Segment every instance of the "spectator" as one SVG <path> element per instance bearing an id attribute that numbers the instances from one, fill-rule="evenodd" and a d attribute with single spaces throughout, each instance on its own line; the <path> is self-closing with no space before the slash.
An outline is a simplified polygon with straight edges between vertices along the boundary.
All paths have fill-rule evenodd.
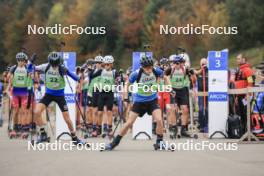
<path id="1" fill-rule="evenodd" d="M 235 87 L 236 89 L 240 89 L 244 88 L 251 87 L 254 85 L 254 77 L 253 75 L 254 73 L 249 63 L 247 63 L 247 58 L 241 54 L 237 55 L 237 60 L 238 68 L 235 75 Z M 238 115 L 240 115 L 241 119 L 242 128 L 242 132 L 243 134 L 246 130 L 246 125 L 247 113 L 246 102 L 246 95 L 244 94 L 238 94 L 236 98 L 237 106 L 236 110 Z"/>
<path id="2" fill-rule="evenodd" d="M 206 58 L 202 58 L 200 61 L 200 69 L 195 72 L 197 76 L 197 84 L 198 92 L 208 92 L 208 75 L 207 60 Z M 199 125 L 200 132 L 204 132 L 207 130 L 205 130 L 208 126 L 208 97 L 206 96 L 199 96 L 198 98 L 199 114 L 198 116 L 199 122 L 200 127 Z"/>

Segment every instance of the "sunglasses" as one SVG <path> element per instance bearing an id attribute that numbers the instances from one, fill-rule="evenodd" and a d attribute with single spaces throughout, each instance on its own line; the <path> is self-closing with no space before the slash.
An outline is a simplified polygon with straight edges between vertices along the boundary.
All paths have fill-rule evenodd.
<path id="1" fill-rule="evenodd" d="M 18 62 L 25 62 L 26 60 L 22 58 L 17 59 Z"/>
<path id="2" fill-rule="evenodd" d="M 181 63 L 179 62 L 173 62 L 174 64 L 179 65 Z"/>

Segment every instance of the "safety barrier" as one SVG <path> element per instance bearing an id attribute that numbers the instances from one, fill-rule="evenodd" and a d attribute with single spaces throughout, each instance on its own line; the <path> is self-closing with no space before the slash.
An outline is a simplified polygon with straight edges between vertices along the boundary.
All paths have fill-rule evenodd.
<path id="1" fill-rule="evenodd" d="M 244 94 L 246 95 L 247 105 L 247 130 L 243 136 L 237 141 L 240 143 L 260 143 L 260 141 L 251 131 L 251 124 L 250 120 L 251 116 L 251 105 L 250 96 L 255 93 L 264 92 L 264 87 L 248 87 L 250 88 L 236 89 L 229 89 L 228 92 L 229 95 L 235 95 Z M 192 98 L 190 98 L 190 115 L 191 127 L 192 131 L 191 132 L 193 135 L 193 123 L 194 125 L 193 116 L 193 106 Z M 194 92 L 192 91 L 190 91 L 190 97 L 199 96 L 208 96 L 208 92 L 198 92 L 194 94 Z M 262 141 L 261 143 L 263 143 Z"/>

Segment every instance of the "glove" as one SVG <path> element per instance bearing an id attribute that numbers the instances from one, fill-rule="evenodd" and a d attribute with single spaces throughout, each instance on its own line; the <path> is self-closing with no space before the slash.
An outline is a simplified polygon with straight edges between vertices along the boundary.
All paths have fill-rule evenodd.
<path id="1" fill-rule="evenodd" d="M 175 96 L 176 95 L 176 91 L 173 90 L 169 93 L 173 96 Z"/>

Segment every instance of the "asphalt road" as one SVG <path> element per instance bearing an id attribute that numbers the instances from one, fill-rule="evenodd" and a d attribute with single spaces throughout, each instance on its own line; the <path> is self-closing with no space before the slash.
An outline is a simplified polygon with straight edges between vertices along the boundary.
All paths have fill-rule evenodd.
<path id="1" fill-rule="evenodd" d="M 79 151 L 75 148 L 71 151 L 28 151 L 28 144 L 27 140 L 17 139 L 10 140 L 7 135 L 6 128 L 0 128 L 0 175 L 5 176 L 34 176 L 61 175 L 66 176 L 70 175 L 113 176 L 131 176 L 140 175 L 151 176 L 196 175 L 204 175 L 225 176 L 229 175 L 236 176 L 259 176 L 264 175 L 264 144 L 240 144 L 237 151 L 211 151 L 207 149 L 203 151 L 176 151 L 172 152 L 168 151 L 154 151 L 152 145 L 155 141 L 137 141 L 131 140 L 131 134 L 124 138 L 119 147 L 115 150 L 110 152 L 90 151 L 83 150 Z M 88 139 L 90 143 L 108 142 L 108 139 Z M 182 139 L 171 142 L 179 143 L 183 143 L 187 140 Z M 222 142 L 228 142 L 225 140 L 211 140 L 215 143 Z M 200 138 L 193 143 L 201 142 L 208 139 Z"/>

